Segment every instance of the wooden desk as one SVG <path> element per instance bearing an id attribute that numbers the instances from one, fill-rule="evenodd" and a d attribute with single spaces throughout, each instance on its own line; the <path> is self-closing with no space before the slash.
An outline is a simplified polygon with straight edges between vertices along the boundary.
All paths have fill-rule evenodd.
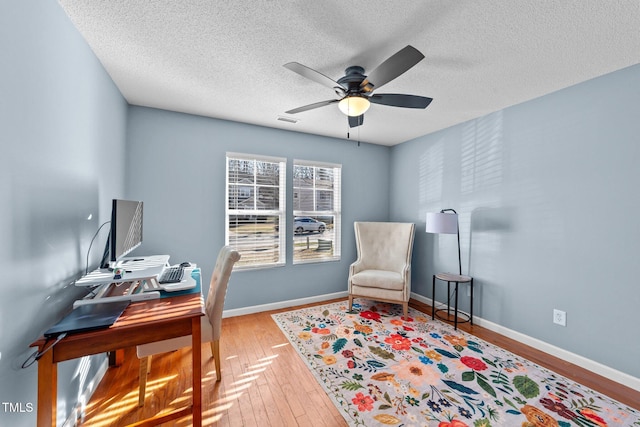
<path id="1" fill-rule="evenodd" d="M 191 414 L 194 426 L 201 426 L 202 421 L 201 400 L 201 317 L 204 313 L 203 309 L 204 305 L 201 293 L 197 292 L 192 294 L 131 303 L 117 321 L 109 328 L 89 332 L 70 334 L 43 355 L 38 362 L 38 390 L 37 413 L 38 426 L 56 426 L 57 386 L 57 363 L 88 355 L 107 352 L 156 341 L 188 335 L 192 335 L 192 373 L 193 397 L 191 406 L 173 411 L 135 424 L 136 425 L 155 425 Z M 48 343 L 42 337 L 30 345 L 42 351 Z"/>

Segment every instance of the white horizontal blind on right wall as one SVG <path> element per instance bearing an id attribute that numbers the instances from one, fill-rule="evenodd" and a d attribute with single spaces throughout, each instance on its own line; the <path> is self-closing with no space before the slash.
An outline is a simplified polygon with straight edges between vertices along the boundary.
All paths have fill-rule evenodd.
<path id="1" fill-rule="evenodd" d="M 303 263 L 341 260 L 341 165 L 301 160 L 294 160 L 293 171 L 293 205 L 294 223 L 291 227 L 293 232 L 293 264 Z"/>

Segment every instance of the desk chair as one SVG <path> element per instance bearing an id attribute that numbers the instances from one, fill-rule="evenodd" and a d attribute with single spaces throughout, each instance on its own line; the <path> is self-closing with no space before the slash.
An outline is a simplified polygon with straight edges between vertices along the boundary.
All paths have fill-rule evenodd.
<path id="1" fill-rule="evenodd" d="M 205 315 L 201 319 L 201 330 L 202 342 L 210 342 L 216 370 L 216 381 L 221 381 L 221 373 L 219 347 L 221 332 L 221 321 L 228 282 L 234 265 L 240 258 L 241 254 L 225 245 L 219 253 L 212 276 L 205 306 Z M 191 345 L 191 335 L 137 346 L 137 355 L 140 360 L 139 377 L 139 407 L 144 406 L 147 375 L 150 370 L 152 355 L 177 350 Z"/>

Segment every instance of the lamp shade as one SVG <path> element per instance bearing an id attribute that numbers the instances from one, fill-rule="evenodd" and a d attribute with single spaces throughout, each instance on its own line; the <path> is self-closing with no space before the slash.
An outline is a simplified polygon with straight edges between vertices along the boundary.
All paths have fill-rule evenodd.
<path id="1" fill-rule="evenodd" d="M 353 117 L 357 117 L 365 113 L 369 109 L 370 105 L 369 100 L 364 97 L 360 96 L 347 96 L 340 101 L 338 105 L 340 110 L 346 115 Z"/>
<path id="2" fill-rule="evenodd" d="M 437 213 L 426 213 L 426 232 L 430 233 L 447 234 L 456 234 L 458 231 L 458 215 L 454 213 L 444 213 L 441 212 Z"/>

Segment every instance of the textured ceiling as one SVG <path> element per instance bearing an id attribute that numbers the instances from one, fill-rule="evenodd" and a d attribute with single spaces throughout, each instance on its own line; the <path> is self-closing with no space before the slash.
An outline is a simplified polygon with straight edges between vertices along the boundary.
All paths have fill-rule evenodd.
<path id="1" fill-rule="evenodd" d="M 348 66 L 359 65 L 370 71 L 404 46 L 413 45 L 425 55 L 424 60 L 385 86 L 381 93 L 407 93 L 435 99 L 425 111 L 373 105 L 365 115 L 364 125 L 350 131 L 350 139 L 391 146 L 640 62 L 640 0 L 555 0 L 507 1 L 501 0 L 427 1 L 333 0 L 329 1 L 239 0 L 58 0 L 65 11 L 87 41 L 129 104 L 138 105 L 339 138 L 347 138 L 347 120 L 335 104 L 290 116 L 284 111 L 337 97 L 332 90 L 284 68 L 283 64 L 296 61 L 337 80 Z M 278 117 L 295 118 L 298 123 L 281 122 Z"/>

